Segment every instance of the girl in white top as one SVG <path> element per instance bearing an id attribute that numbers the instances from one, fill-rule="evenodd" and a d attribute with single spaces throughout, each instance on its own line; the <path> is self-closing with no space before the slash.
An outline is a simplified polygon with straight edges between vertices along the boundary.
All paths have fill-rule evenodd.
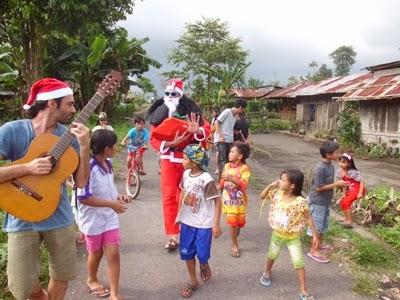
<path id="1" fill-rule="evenodd" d="M 110 299 L 121 299 L 119 292 L 119 277 L 120 269 L 119 246 L 120 242 L 119 225 L 119 219 L 118 214 L 125 212 L 127 208 L 126 204 L 127 200 L 126 196 L 119 195 L 114 180 L 114 176 L 110 158 L 115 155 L 117 148 L 116 144 L 117 140 L 117 136 L 114 132 L 104 129 L 100 129 L 95 131 L 92 135 L 90 144 L 93 155 L 90 162 L 90 177 L 86 186 L 81 189 L 77 189 L 78 204 L 79 210 L 79 227 L 85 235 L 88 254 L 88 260 L 87 264 L 88 272 L 87 286 L 90 294 L 100 297 L 105 297 L 110 296 Z M 97 278 L 97 271 L 104 252 L 106 254 L 110 290 L 100 283 Z"/>

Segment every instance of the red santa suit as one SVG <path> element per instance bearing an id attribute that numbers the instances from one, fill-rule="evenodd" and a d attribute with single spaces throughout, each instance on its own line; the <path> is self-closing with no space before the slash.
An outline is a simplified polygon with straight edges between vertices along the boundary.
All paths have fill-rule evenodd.
<path id="1" fill-rule="evenodd" d="M 179 227 L 175 222 L 178 212 L 178 206 L 180 194 L 180 184 L 184 169 L 182 165 L 183 157 L 183 150 L 185 146 L 196 141 L 200 143 L 206 139 L 209 134 L 211 129 L 209 123 L 201 118 L 199 130 L 196 134 L 189 134 L 182 143 L 173 148 L 164 146 L 167 141 L 173 141 L 178 130 L 182 134 L 187 128 L 187 124 L 186 117 L 193 113 L 201 117 L 201 110 L 192 100 L 183 95 L 183 81 L 174 79 L 169 82 L 165 92 L 164 98 L 156 101 L 148 110 L 148 119 L 152 126 L 150 136 L 150 143 L 154 150 L 160 153 L 161 188 L 165 233 L 170 236 L 179 234 Z"/>

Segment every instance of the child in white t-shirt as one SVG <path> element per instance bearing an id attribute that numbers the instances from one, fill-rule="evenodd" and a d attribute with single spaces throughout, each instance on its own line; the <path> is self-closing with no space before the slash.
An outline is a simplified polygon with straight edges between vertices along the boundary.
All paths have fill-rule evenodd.
<path id="1" fill-rule="evenodd" d="M 104 129 L 99 129 L 92 133 L 90 144 L 93 155 L 90 161 L 90 176 L 87 185 L 83 188 L 78 188 L 77 192 L 79 212 L 79 227 L 85 235 L 86 244 L 88 253 L 88 272 L 87 287 L 89 292 L 94 296 L 101 297 L 108 297 L 112 300 L 117 300 L 121 299 L 119 292 L 119 281 L 120 265 L 119 246 L 120 242 L 119 223 L 119 218 L 118 214 L 125 212 L 127 208 L 127 197 L 118 194 L 117 188 L 114 182 L 114 174 L 110 158 L 114 156 L 117 150 L 117 137 L 114 132 Z M 109 288 L 107 288 L 98 281 L 97 274 L 100 262 L 104 253 L 107 259 L 107 271 L 109 278 Z"/>
<path id="2" fill-rule="evenodd" d="M 215 183 L 211 175 L 207 172 L 208 158 L 204 148 L 197 144 L 192 144 L 187 146 L 184 150 L 183 166 L 185 169 L 180 187 L 182 191 L 179 206 L 181 208 L 176 220 L 181 224 L 180 233 L 180 253 L 181 259 L 186 261 L 191 283 L 180 291 L 181 296 L 188 299 L 200 286 L 196 276 L 196 263 L 195 256 L 197 256 L 200 264 L 200 273 L 203 281 L 209 280 L 211 276 L 211 270 L 208 261 L 210 257 L 211 243 L 212 237 L 216 238 L 221 235 L 220 225 L 221 205 L 221 199 Z"/>

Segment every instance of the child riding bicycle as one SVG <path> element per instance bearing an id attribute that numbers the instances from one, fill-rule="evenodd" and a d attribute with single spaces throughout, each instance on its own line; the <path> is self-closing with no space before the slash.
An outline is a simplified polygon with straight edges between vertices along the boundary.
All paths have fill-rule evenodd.
<path id="1" fill-rule="evenodd" d="M 136 117 L 134 120 L 135 127 L 129 130 L 128 134 L 124 138 L 121 142 L 122 146 L 128 145 L 127 168 L 129 170 L 132 162 L 132 158 L 134 158 L 139 168 L 139 175 L 146 175 L 146 172 L 144 170 L 143 159 L 142 159 L 144 151 L 145 151 L 147 142 L 149 141 L 149 134 L 148 129 L 144 128 L 145 124 L 144 118 L 140 117 Z"/>

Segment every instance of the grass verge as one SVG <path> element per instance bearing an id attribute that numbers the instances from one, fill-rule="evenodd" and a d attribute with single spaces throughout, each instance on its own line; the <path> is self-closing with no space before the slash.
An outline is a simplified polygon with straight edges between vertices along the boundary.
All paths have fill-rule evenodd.
<path id="1" fill-rule="evenodd" d="M 334 248 L 331 257 L 335 260 L 343 264 L 346 268 L 353 276 L 355 280 L 353 290 L 362 295 L 378 295 L 382 277 L 386 276 L 396 282 L 400 264 L 399 253 L 395 250 L 390 250 L 382 246 L 378 243 L 363 237 L 351 230 L 345 230 L 337 221 L 331 221 L 331 225 L 326 237 L 327 242 L 331 244 Z"/>

